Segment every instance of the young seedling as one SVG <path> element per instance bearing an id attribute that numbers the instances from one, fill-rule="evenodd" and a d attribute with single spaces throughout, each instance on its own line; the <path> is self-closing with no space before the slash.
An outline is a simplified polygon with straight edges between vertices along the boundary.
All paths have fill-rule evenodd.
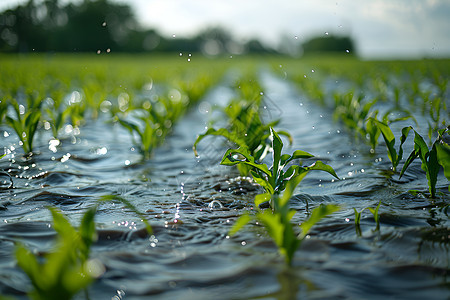
<path id="1" fill-rule="evenodd" d="M 6 124 L 8 124 L 16 133 L 19 138 L 22 147 L 26 155 L 32 153 L 33 149 L 33 143 L 34 139 L 37 129 L 41 114 L 40 108 L 42 104 L 42 101 L 38 101 L 35 105 L 36 106 L 30 107 L 27 111 L 24 105 L 20 105 L 15 101 L 11 101 L 11 105 L 16 113 L 16 117 L 15 119 L 9 116 L 5 117 Z"/>
<path id="2" fill-rule="evenodd" d="M 265 193 L 255 196 L 254 203 L 258 213 L 253 217 L 260 221 L 265 227 L 269 235 L 273 240 L 279 249 L 287 264 L 290 265 L 296 250 L 311 228 L 316 223 L 325 216 L 337 210 L 338 206 L 328 205 L 322 205 L 314 210 L 309 219 L 301 225 L 301 233 L 297 234 L 291 220 L 296 212 L 289 207 L 289 201 L 293 194 L 295 189 L 310 170 L 320 170 L 325 171 L 338 178 L 333 169 L 319 161 L 308 167 L 302 167 L 298 165 L 292 165 L 284 171 L 288 164 L 295 159 L 314 157 L 310 154 L 301 150 L 297 150 L 291 155 L 287 154 L 281 155 L 283 144 L 276 131 L 270 128 L 273 154 L 272 165 L 270 169 L 266 164 L 256 163 L 254 158 L 246 148 L 230 149 L 226 152 L 220 164 L 227 165 L 245 164 L 250 167 L 253 179 L 265 189 Z M 234 234 L 253 218 L 247 214 L 240 217 L 229 234 Z M 260 204 L 268 200 L 272 208 L 264 211 L 260 210 Z"/>
<path id="3" fill-rule="evenodd" d="M 310 166 L 304 167 L 292 164 L 288 167 L 289 163 L 295 159 L 312 158 L 313 155 L 301 150 L 296 150 L 292 155 L 286 154 L 282 154 L 283 143 L 276 131 L 270 128 L 270 136 L 272 152 L 272 166 L 269 168 L 265 163 L 257 163 L 247 148 L 231 149 L 227 150 L 223 157 L 221 164 L 231 166 L 231 165 L 244 164 L 250 167 L 250 173 L 255 181 L 265 189 L 265 193 L 257 196 L 255 199 L 255 204 L 258 205 L 269 200 L 272 207 L 275 211 L 277 208 L 277 204 L 272 197 L 272 195 L 281 193 L 285 189 L 287 182 L 292 181 L 298 183 L 306 176 L 309 171 L 314 170 L 319 170 L 327 172 L 339 179 L 332 168 L 318 160 Z"/>
<path id="4" fill-rule="evenodd" d="M 443 136 L 449 132 L 450 126 L 449 127 L 442 129 L 438 131 L 438 136 L 430 150 L 421 135 L 416 132 L 412 127 L 408 127 L 414 130 L 415 135 L 414 142 L 414 149 L 409 156 L 406 161 L 404 165 L 400 174 L 400 179 L 406 170 L 413 161 L 418 157 L 419 157 L 422 163 L 421 168 L 425 171 L 430 193 L 431 198 L 435 198 L 436 194 L 436 188 L 437 178 L 439 170 L 439 165 L 446 166 L 448 171 L 448 162 L 444 160 L 447 154 L 446 149 L 448 145 L 442 147 L 436 145 L 444 145 Z M 438 161 L 437 148 L 440 148 L 440 158 Z"/>
<path id="5" fill-rule="evenodd" d="M 238 99 L 233 100 L 223 109 L 223 113 L 228 117 L 228 124 L 227 128 L 214 129 L 210 127 L 205 133 L 198 136 L 193 146 L 194 154 L 198 156 L 196 148 L 199 142 L 207 136 L 223 136 L 231 142 L 237 145 L 241 149 L 246 148 L 250 154 L 254 157 L 255 162 L 260 163 L 271 149 L 269 139 L 270 133 L 270 129 L 277 125 L 280 120 L 275 120 L 266 124 L 262 121 L 260 108 L 262 99 L 259 86 L 255 88 L 256 81 L 252 81 L 253 85 L 241 83 L 238 90 L 243 99 L 252 99 L 251 101 Z M 251 168 L 244 164 L 237 165 L 240 175 L 247 176 Z M 292 136 L 287 132 L 278 130 L 278 134 L 288 137 L 290 143 L 292 143 Z"/>
<path id="6" fill-rule="evenodd" d="M 362 209 L 362 210 L 358 212 L 356 209 L 357 208 L 353 208 L 355 216 L 355 221 L 354 219 L 355 225 L 355 229 L 358 236 L 361 236 L 361 230 L 360 226 L 361 218 L 362 214 L 365 209 L 369 209 L 369 210 L 372 214 L 376 223 L 376 230 L 379 230 L 380 223 L 379 222 L 379 216 L 378 211 L 381 204 L 381 200 L 378 205 L 374 208 L 370 207 L 366 207 Z"/>
<path id="7" fill-rule="evenodd" d="M 34 299 L 43 300 L 71 299 L 82 290 L 87 288 L 95 278 L 101 275 L 103 267 L 100 262 L 94 261 L 89 259 L 90 247 L 96 239 L 96 235 L 94 219 L 96 207 L 91 208 L 84 214 L 80 227 L 78 231 L 74 228 L 60 211 L 55 208 L 49 207 L 53 218 L 53 226 L 57 234 L 57 246 L 53 251 L 44 255 L 44 261 L 40 260 L 30 251 L 22 245 L 18 245 L 16 251 L 16 257 L 19 267 L 23 269 L 31 281 L 33 288 L 29 293 L 30 298 Z"/>
<path id="8" fill-rule="evenodd" d="M 89 299 L 87 292 L 87 288 L 94 280 L 102 275 L 105 270 L 103 265 L 97 260 L 90 258 L 90 253 L 91 245 L 96 241 L 97 237 L 96 228 L 94 220 L 97 206 L 94 206 L 86 211 L 81 221 L 80 227 L 77 231 L 59 210 L 53 207 L 48 208 L 52 214 L 53 220 L 53 227 L 57 234 L 57 241 L 56 248 L 52 251 L 44 255 L 44 261 L 40 261 L 33 253 L 20 244 L 16 248 L 16 257 L 19 267 L 23 269 L 31 281 L 33 288 L 29 293 L 30 298 L 40 300 L 48 300 L 71 299 L 84 289 L 86 298 Z M 127 200 L 119 196 L 113 195 L 107 195 L 100 198 L 99 202 L 118 201 L 142 218 L 143 222 L 148 233 L 152 234 L 152 229 L 150 225 L 143 215 L 138 211 L 134 205 Z"/>
<path id="9" fill-rule="evenodd" d="M 363 208 L 359 213 L 356 209 L 357 208 L 353 208 L 354 210 L 355 218 L 354 223 L 355 221 L 355 229 L 358 236 L 361 236 L 361 231 L 360 224 L 362 212 L 367 208 Z"/>
<path id="10" fill-rule="evenodd" d="M 141 127 L 133 123 L 126 121 L 122 119 L 118 119 L 119 123 L 124 127 L 129 130 L 131 135 L 134 140 L 134 132 L 139 137 L 140 141 L 132 141 L 133 143 L 140 146 L 140 150 L 143 155 L 146 159 L 150 157 L 154 147 L 158 144 L 158 137 L 156 134 L 156 129 L 154 124 L 146 117 L 140 118 L 144 125 Z"/>
<path id="11" fill-rule="evenodd" d="M 403 156 L 403 149 L 402 147 L 407 137 L 411 127 L 404 127 L 402 130 L 402 134 L 400 140 L 400 144 L 398 152 L 396 151 L 395 146 L 395 137 L 392 131 L 387 124 L 379 121 L 375 119 L 370 119 L 377 127 L 380 131 L 385 141 L 388 153 L 388 157 L 392 164 L 393 173 L 395 172 L 398 165 Z"/>
<path id="12" fill-rule="evenodd" d="M 289 201 L 292 196 L 295 189 L 299 182 L 294 180 L 288 182 L 284 191 L 281 195 L 277 194 L 273 195 L 274 200 L 277 204 L 277 210 L 273 210 L 267 209 L 262 211 L 256 203 L 255 197 L 255 205 L 258 212 L 253 216 L 246 214 L 242 215 L 236 222 L 230 231 L 230 235 L 233 235 L 240 230 L 244 226 L 252 220 L 256 220 L 263 224 L 267 232 L 277 246 L 280 253 L 285 260 L 287 265 L 291 265 L 296 251 L 313 226 L 325 217 L 340 209 L 334 205 L 321 205 L 313 210 L 309 218 L 300 225 L 300 233 L 297 232 L 296 227 L 291 221 L 296 212 L 295 210 L 289 208 Z"/>

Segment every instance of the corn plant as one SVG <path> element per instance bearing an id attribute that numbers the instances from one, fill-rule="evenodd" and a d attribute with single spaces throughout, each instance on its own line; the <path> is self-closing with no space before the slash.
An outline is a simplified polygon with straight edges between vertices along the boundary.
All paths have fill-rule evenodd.
<path id="1" fill-rule="evenodd" d="M 29 293 L 30 298 L 35 299 L 57 300 L 58 299 L 71 299 L 82 290 L 87 288 L 93 281 L 98 274 L 92 270 L 93 262 L 89 260 L 90 248 L 96 237 L 94 218 L 95 217 L 96 207 L 90 208 L 84 215 L 79 230 L 75 229 L 61 212 L 55 208 L 49 207 L 53 218 L 53 226 L 57 234 L 57 247 L 51 252 L 44 254 L 44 261 L 40 261 L 33 253 L 22 245 L 18 245 L 16 251 L 16 258 L 19 266 L 27 275 L 31 281 L 33 288 Z"/>
<path id="2" fill-rule="evenodd" d="M 381 200 L 375 208 L 370 207 L 366 207 L 362 209 L 362 210 L 358 212 L 355 207 L 354 209 L 353 207 L 355 218 L 354 222 L 355 224 L 355 229 L 358 236 L 361 236 L 361 229 L 360 227 L 361 217 L 364 210 L 368 209 L 372 214 L 376 223 L 376 229 L 374 230 L 379 230 L 380 226 L 379 219 L 379 214 L 378 212 L 381 205 Z"/>
<path id="3" fill-rule="evenodd" d="M 449 180 L 450 180 L 450 146 L 443 142 L 439 142 L 441 143 L 436 144 L 437 157 L 439 165 L 443 166 L 444 172 L 445 177 Z M 450 184 L 449 186 L 449 191 L 450 189 Z"/>
<path id="4" fill-rule="evenodd" d="M 411 127 L 407 127 L 415 132 L 414 143 L 414 149 L 407 159 L 400 174 L 400 179 L 411 163 L 418 157 L 419 157 L 422 163 L 421 168 L 425 171 L 431 198 L 435 198 L 436 194 L 436 186 L 439 167 L 441 165 L 446 168 L 445 172 L 448 174 L 448 162 L 446 159 L 448 156 L 448 145 L 443 141 L 443 136 L 449 132 L 450 126 L 438 131 L 438 137 L 429 149 L 426 143 L 420 134 Z M 438 147 L 439 149 L 439 160 L 438 157 Z"/>
<path id="5" fill-rule="evenodd" d="M 98 277 L 104 272 L 104 268 L 100 261 L 90 259 L 90 251 L 92 244 L 96 241 L 97 237 L 96 229 L 94 220 L 97 206 L 94 206 L 86 211 L 81 221 L 78 231 L 72 226 L 64 215 L 57 209 L 53 207 L 48 208 L 52 214 L 53 220 L 53 227 L 57 234 L 57 239 L 56 248 L 52 251 L 43 255 L 44 260 L 42 261 L 33 253 L 19 243 L 16 249 L 16 257 L 18 265 L 24 271 L 31 281 L 33 288 L 28 294 L 31 299 L 45 300 L 73 299 L 81 290 L 85 290 L 85 298 L 89 299 L 87 291 L 87 287 Z M 146 219 L 136 208 L 131 202 L 119 196 L 113 195 L 104 195 L 99 200 L 100 202 L 119 201 L 141 218 L 148 233 L 152 234 L 152 228 Z"/>
<path id="6" fill-rule="evenodd" d="M 232 149 L 227 150 L 220 164 L 229 166 L 239 164 L 244 164 L 250 167 L 250 173 L 255 181 L 265 189 L 265 193 L 255 196 L 254 202 L 257 212 L 255 218 L 261 222 L 279 249 L 287 264 L 291 264 L 294 254 L 301 242 L 306 236 L 312 226 L 325 216 L 337 210 L 339 207 L 332 205 L 322 205 L 312 211 L 310 218 L 300 226 L 301 233 L 297 234 L 291 220 L 296 212 L 289 207 L 289 201 L 295 189 L 310 170 L 320 170 L 325 171 L 338 178 L 333 169 L 329 166 L 318 161 L 308 167 L 302 167 L 298 165 L 291 165 L 287 167 L 289 163 L 296 159 L 313 157 L 314 156 L 302 150 L 297 150 L 291 155 L 281 153 L 283 145 L 282 141 L 276 131 L 270 128 L 270 136 L 272 152 L 272 166 L 269 168 L 266 164 L 255 162 L 255 159 L 246 148 Z M 251 215 L 245 214 L 238 219 L 230 234 L 234 234 L 252 219 Z M 272 208 L 264 211 L 260 210 L 260 204 L 269 201 Z"/>
<path id="7" fill-rule="evenodd" d="M 140 125 L 130 122 L 120 118 L 118 118 L 119 123 L 125 128 L 128 129 L 133 139 L 133 143 L 140 146 L 140 152 L 143 154 L 144 158 L 149 158 L 152 152 L 154 147 L 158 144 L 158 137 L 157 132 L 156 134 L 157 129 L 155 125 L 147 115 L 138 116 L 138 120 L 142 122 Z M 139 137 L 139 141 L 134 140 L 135 133 Z"/>
<path id="8" fill-rule="evenodd" d="M 363 137 L 367 136 L 366 135 L 366 131 L 364 126 L 366 119 L 369 115 L 371 107 L 376 103 L 376 99 L 363 104 L 364 95 L 360 94 L 356 95 L 353 91 L 343 95 L 338 93 L 334 95 L 335 103 L 335 107 L 333 115 L 334 119 L 343 122 L 346 127 L 351 130 Z"/>
<path id="9" fill-rule="evenodd" d="M 228 149 L 224 155 L 221 164 L 230 166 L 234 165 L 243 164 L 250 167 L 250 173 L 255 181 L 265 189 L 265 193 L 256 196 L 255 203 L 257 205 L 270 200 L 270 204 L 274 210 L 277 210 L 277 202 L 272 200 L 272 195 L 281 193 L 285 188 L 287 183 L 291 181 L 300 183 L 310 170 L 318 170 L 325 171 L 337 178 L 339 178 L 331 167 L 319 161 L 317 161 L 311 165 L 305 167 L 293 164 L 289 165 L 293 160 L 297 159 L 312 158 L 314 155 L 301 150 L 296 150 L 292 155 L 286 154 L 282 154 L 283 143 L 276 131 L 270 128 L 270 136 L 272 152 L 272 166 L 269 168 L 266 164 L 256 162 L 254 158 L 247 148 L 232 149 Z"/>
<path id="10" fill-rule="evenodd" d="M 242 149 L 246 148 L 250 154 L 254 157 L 255 162 L 260 163 L 270 150 L 270 129 L 277 125 L 280 120 L 275 120 L 266 124 L 262 121 L 260 108 L 262 95 L 247 84 L 241 84 L 239 90 L 242 95 L 246 99 L 256 94 L 255 98 L 251 101 L 245 100 L 233 100 L 222 110 L 229 120 L 228 127 L 218 129 L 210 128 L 204 133 L 198 136 L 193 146 L 194 153 L 198 157 L 197 144 L 207 136 L 222 136 Z M 250 169 L 246 164 L 241 164 L 237 166 L 241 175 L 245 176 L 249 174 Z M 287 131 L 278 131 L 278 134 L 288 137 L 290 143 L 292 143 L 292 137 Z"/>
<path id="11" fill-rule="evenodd" d="M 0 99 L 0 124 L 2 124 L 6 115 L 8 107 L 6 100 L 2 99 Z"/>
<path id="12" fill-rule="evenodd" d="M 36 134 L 41 114 L 40 108 L 42 104 L 42 101 L 38 101 L 34 106 L 30 106 L 26 112 L 25 106 L 19 104 L 15 101 L 11 101 L 11 106 L 13 107 L 15 114 L 15 118 L 8 116 L 5 117 L 6 124 L 10 126 L 16 133 L 19 138 L 22 147 L 26 155 L 32 153 L 33 149 L 33 145 L 35 134 Z"/>
<path id="13" fill-rule="evenodd" d="M 395 137 L 392 131 L 388 125 L 375 119 L 369 119 L 380 131 L 385 141 L 388 153 L 388 157 L 392 164 L 393 172 L 396 172 L 397 167 L 399 163 L 403 156 L 403 149 L 402 147 L 407 137 L 411 127 L 404 127 L 402 130 L 402 134 L 400 140 L 400 145 L 398 151 L 395 148 Z"/>
<path id="14" fill-rule="evenodd" d="M 255 220 L 263 224 L 268 234 L 272 239 L 278 248 L 287 265 L 291 265 L 296 251 L 302 242 L 315 224 L 328 215 L 338 210 L 340 207 L 333 205 L 321 205 L 313 210 L 308 219 L 303 222 L 299 227 L 299 233 L 296 225 L 292 224 L 292 219 L 296 212 L 289 207 L 289 201 L 299 181 L 293 180 L 287 183 L 286 188 L 282 194 L 273 195 L 273 199 L 277 204 L 277 210 L 273 210 L 267 209 L 263 211 L 256 204 L 257 213 L 253 216 L 246 214 L 242 215 L 236 222 L 230 231 L 230 235 L 233 235 L 249 222 Z M 255 205 L 257 200 L 255 197 Z"/>

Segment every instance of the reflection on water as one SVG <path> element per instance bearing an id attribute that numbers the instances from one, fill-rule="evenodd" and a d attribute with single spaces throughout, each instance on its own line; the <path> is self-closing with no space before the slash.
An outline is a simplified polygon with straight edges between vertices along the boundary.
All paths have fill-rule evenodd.
<path id="1" fill-rule="evenodd" d="M 286 268 L 276 248 L 258 225 L 250 225 L 231 238 L 227 234 L 237 217 L 245 211 L 251 211 L 252 197 L 261 190 L 250 181 L 239 177 L 230 168 L 217 166 L 225 149 L 218 138 L 206 139 L 198 146 L 200 157 L 196 158 L 191 149 L 197 134 L 204 132 L 209 112 L 218 103 L 227 102 L 223 95 L 233 95 L 225 86 L 219 86 L 207 96 L 198 109 L 194 109 L 176 126 L 173 134 L 149 161 L 143 162 L 126 131 L 100 120 L 87 124 L 78 134 L 55 143 L 38 145 L 41 153 L 26 161 L 10 155 L 0 162 L 0 207 L 0 292 L 23 298 L 30 285 L 28 279 L 17 267 L 13 258 L 14 243 L 20 241 L 35 252 L 50 251 L 55 236 L 46 206 L 57 205 L 76 225 L 86 208 L 94 204 L 101 195 L 118 194 L 135 204 L 148 218 L 154 229 L 154 236 L 148 236 L 139 219 L 122 204 L 105 203 L 100 206 L 96 217 L 99 233 L 99 240 L 93 247 L 92 256 L 105 266 L 105 272 L 90 290 L 91 299 L 254 299 L 333 299 L 340 298 L 369 299 L 383 297 L 421 299 L 426 298 L 444 299 L 450 297 L 448 278 L 450 237 L 448 213 L 442 203 L 449 200 L 445 181 L 438 182 L 437 188 L 446 195 L 434 202 L 418 194 L 414 196 L 406 192 L 410 189 L 427 190 L 427 184 L 418 164 L 412 166 L 401 180 L 386 175 L 390 165 L 383 152 L 371 154 L 367 146 L 355 143 L 331 119 L 331 112 L 320 109 L 302 97 L 285 81 L 264 73 L 261 80 L 265 87 L 265 108 L 267 118 L 283 118 L 279 128 L 288 129 L 294 135 L 294 145 L 286 150 L 303 149 L 334 167 L 341 180 L 337 181 L 330 175 L 320 172 L 308 174 L 291 204 L 297 211 L 294 222 L 302 222 L 310 209 L 322 203 L 339 204 L 343 209 L 317 225 L 296 255 L 291 269 Z M 369 210 L 363 212 L 358 235 L 354 225 L 354 211 L 376 206 L 381 201 L 379 231 Z M 13 136 L 9 134 L 5 141 L 14 144 Z"/>

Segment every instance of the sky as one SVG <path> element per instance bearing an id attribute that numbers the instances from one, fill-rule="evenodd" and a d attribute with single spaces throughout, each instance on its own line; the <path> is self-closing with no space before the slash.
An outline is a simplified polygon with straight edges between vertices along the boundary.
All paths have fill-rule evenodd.
<path id="1" fill-rule="evenodd" d="M 312 36 L 332 34 L 339 35 L 349 35 L 355 40 L 358 53 L 362 58 L 379 58 L 386 57 L 397 58 L 436 57 L 450 56 L 450 0 L 331 0 L 220 0 L 114 0 L 115 2 L 126 3 L 132 7 L 138 20 L 146 28 L 152 28 L 167 36 L 183 37 L 191 36 L 208 27 L 219 26 L 229 30 L 236 38 L 247 40 L 255 37 L 267 45 L 276 47 L 282 43 L 301 44 Z M 0 10 L 13 7 L 27 0 L 0 0 Z M 59 0 L 64 4 L 72 0 Z"/>

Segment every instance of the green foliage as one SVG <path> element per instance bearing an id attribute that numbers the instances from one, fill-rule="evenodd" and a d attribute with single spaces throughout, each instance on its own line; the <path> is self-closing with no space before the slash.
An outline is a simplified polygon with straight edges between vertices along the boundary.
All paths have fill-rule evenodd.
<path id="1" fill-rule="evenodd" d="M 364 95 L 356 93 L 352 91 L 345 94 L 336 93 L 334 96 L 335 102 L 335 109 L 333 114 L 334 120 L 339 120 L 344 123 L 347 128 L 353 131 L 363 137 L 367 136 L 366 135 L 366 130 L 364 125 L 367 117 L 369 116 L 370 108 L 377 102 L 374 100 L 363 104 Z"/>
<path id="2" fill-rule="evenodd" d="M 375 208 L 370 207 L 366 207 L 362 209 L 362 210 L 358 212 L 356 209 L 357 208 L 353 208 L 355 216 L 355 221 L 354 219 L 355 225 L 355 227 L 357 235 L 360 236 L 361 234 L 360 221 L 361 223 L 361 217 L 364 210 L 368 209 L 372 214 L 376 223 L 376 230 L 379 230 L 380 226 L 379 219 L 379 214 L 378 212 L 381 205 L 381 200 Z"/>
<path id="3" fill-rule="evenodd" d="M 156 147 L 159 143 L 159 139 L 156 130 L 157 130 L 155 124 L 146 116 L 141 116 L 137 118 L 144 124 L 140 126 L 138 125 L 120 118 L 118 120 L 121 125 L 125 128 L 129 130 L 134 140 L 134 133 L 139 137 L 139 141 L 134 141 L 134 144 L 139 145 L 141 153 L 143 154 L 145 158 L 149 158 L 152 152 L 154 147 Z"/>
<path id="4" fill-rule="evenodd" d="M 296 212 L 295 210 L 289 208 L 289 201 L 296 187 L 299 182 L 293 181 L 289 181 L 283 194 L 276 194 L 272 196 L 277 205 L 277 210 L 266 209 L 262 211 L 257 204 L 255 199 L 255 204 L 257 211 L 256 215 L 252 216 L 245 214 L 238 219 L 228 234 L 233 235 L 248 223 L 254 219 L 263 224 L 268 234 L 277 246 L 281 255 L 285 260 L 286 264 L 291 265 L 295 252 L 315 224 L 328 215 L 339 210 L 339 207 L 334 205 L 321 205 L 313 210 L 309 218 L 300 225 L 300 233 L 297 232 L 296 227 L 291 221 Z"/>
<path id="5" fill-rule="evenodd" d="M 392 163 L 393 171 L 395 172 L 398 165 L 403 156 L 403 151 L 402 147 L 407 137 L 411 127 L 406 127 L 402 129 L 402 134 L 400 140 L 400 144 L 398 152 L 396 151 L 395 146 L 395 137 L 388 125 L 375 119 L 371 119 L 375 124 L 380 131 L 385 141 L 386 146 L 388 151 L 388 157 Z"/>
<path id="6" fill-rule="evenodd" d="M 376 223 L 376 229 L 378 230 L 380 225 L 379 220 L 379 214 L 378 212 L 381 204 L 381 200 L 375 208 L 369 207 L 368 206 L 369 211 L 373 214 L 374 219 Z"/>
<path id="7" fill-rule="evenodd" d="M 437 154 L 438 163 L 444 168 L 444 174 L 447 179 L 450 180 L 450 146 L 442 141 L 440 143 L 436 144 L 436 148 Z M 449 187 L 450 189 L 450 184 Z"/>
<path id="8" fill-rule="evenodd" d="M 440 162 L 443 162 L 443 166 L 445 165 L 448 170 L 448 163 L 444 162 L 445 155 L 440 148 L 440 160 L 438 160 L 437 149 L 437 145 L 441 144 L 445 144 L 443 140 L 444 133 L 448 135 L 449 127 L 445 128 L 438 131 L 438 136 L 430 150 L 421 135 L 411 127 L 414 131 L 415 135 L 414 142 L 414 149 L 409 156 L 406 161 L 399 176 L 401 177 L 412 162 L 418 157 L 419 157 L 422 163 L 421 168 L 425 171 L 431 197 L 435 199 L 436 193 L 436 188 L 437 178 L 439 170 Z"/>
<path id="9" fill-rule="evenodd" d="M 18 264 L 24 271 L 30 279 L 34 289 L 29 292 L 29 296 L 33 299 L 44 299 L 48 300 L 65 299 L 71 299 L 80 291 L 87 288 L 90 283 L 97 277 L 101 275 L 98 270 L 102 268 L 97 265 L 100 263 L 89 260 L 90 247 L 96 239 L 96 235 L 94 219 L 96 210 L 96 206 L 87 210 L 83 217 L 79 230 L 75 230 L 62 213 L 55 208 L 49 207 L 53 218 L 53 226 L 58 236 L 56 247 L 53 251 L 44 255 L 44 260 L 42 261 L 22 245 L 18 245 L 16 251 L 16 256 Z"/>
<path id="10" fill-rule="evenodd" d="M 353 40 L 349 37 L 345 36 L 341 37 L 329 35 L 325 36 L 325 37 L 321 36 L 317 37 L 314 37 L 303 43 L 302 47 L 305 54 L 315 54 L 319 53 L 328 52 L 353 53 L 355 49 Z"/>
<path id="11" fill-rule="evenodd" d="M 209 128 L 205 133 L 198 136 L 193 146 L 194 153 L 198 157 L 197 144 L 207 136 L 222 136 L 234 143 L 241 149 L 246 148 L 250 155 L 252 155 L 256 163 L 260 163 L 271 149 L 269 137 L 270 135 L 270 129 L 278 124 L 280 120 L 272 121 L 265 125 L 261 117 L 261 104 L 262 96 L 261 89 L 255 79 L 250 81 L 239 82 L 237 89 L 240 95 L 240 97 L 231 101 L 223 110 L 228 120 L 228 127 L 219 129 Z M 242 176 L 249 175 L 250 168 L 243 164 L 237 166 Z M 287 132 L 278 130 L 278 134 L 288 137 L 290 143 L 292 143 L 292 136 Z"/>
<path id="12" fill-rule="evenodd" d="M 265 193 L 255 196 L 254 202 L 257 212 L 255 218 L 263 224 L 269 235 L 278 247 L 280 254 L 284 257 L 287 264 L 291 264 L 294 254 L 301 242 L 306 236 L 312 226 L 325 216 L 337 210 L 338 207 L 330 205 L 323 205 L 313 210 L 310 218 L 301 225 L 301 233 L 297 234 L 291 221 L 296 211 L 289 207 L 289 201 L 293 194 L 295 189 L 310 170 L 320 170 L 325 171 L 338 178 L 333 169 L 319 161 L 308 167 L 302 167 L 298 165 L 291 165 L 285 170 L 289 163 L 296 159 L 307 158 L 314 157 L 310 154 L 301 150 L 297 150 L 291 155 L 281 153 L 283 144 L 276 131 L 271 128 L 271 133 L 270 138 L 272 142 L 271 147 L 273 149 L 272 164 L 270 168 L 265 164 L 261 163 L 256 163 L 254 158 L 246 148 L 230 149 L 226 152 L 222 160 L 221 164 L 228 165 L 244 164 L 250 167 L 252 178 L 265 189 Z M 252 219 L 247 213 L 239 218 L 235 225 L 229 233 L 234 234 Z M 260 204 L 269 200 L 272 208 L 262 211 L 259 207 Z"/>
<path id="13" fill-rule="evenodd" d="M 269 168 L 266 164 L 256 162 L 254 157 L 250 153 L 247 148 L 231 149 L 227 150 L 220 164 L 229 166 L 243 164 L 249 166 L 251 175 L 255 181 L 265 189 L 265 195 L 255 198 L 256 203 L 260 204 L 263 200 L 271 199 L 271 204 L 273 209 L 277 210 L 277 201 L 273 201 L 272 195 L 281 193 L 285 189 L 288 182 L 295 182 L 296 187 L 307 174 L 310 170 L 318 170 L 325 171 L 338 178 L 333 169 L 320 161 L 317 161 L 311 165 L 304 167 L 293 164 L 289 165 L 291 161 L 298 159 L 311 158 L 314 156 L 302 150 L 296 150 L 292 155 L 286 154 L 282 154 L 283 143 L 276 131 L 270 128 L 270 136 L 272 152 L 272 166 Z"/>
<path id="14" fill-rule="evenodd" d="M 11 101 L 11 105 L 14 109 L 15 113 L 15 118 L 8 116 L 5 117 L 6 124 L 8 124 L 16 133 L 19 138 L 22 147 L 26 155 L 33 152 L 33 145 L 34 139 L 38 126 L 41 114 L 40 108 L 42 104 L 42 100 L 38 100 L 35 102 L 31 102 L 35 106 L 30 106 L 27 111 L 24 105 L 20 105 L 15 101 Z"/>

